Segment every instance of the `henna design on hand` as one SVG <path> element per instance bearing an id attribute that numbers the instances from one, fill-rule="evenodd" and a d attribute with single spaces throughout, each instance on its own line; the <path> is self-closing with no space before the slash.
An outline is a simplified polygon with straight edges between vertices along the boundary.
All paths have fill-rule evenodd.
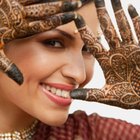
<path id="1" fill-rule="evenodd" d="M 122 41 L 125 46 L 126 43 L 126 45 L 134 43 L 133 38 L 133 37 L 132 33 L 131 28 L 126 17 L 123 8 L 122 10 L 122 6 L 119 0 L 113 1 L 115 0 L 111 0 L 112 4 L 116 19 L 120 33 Z"/>
<path id="2" fill-rule="evenodd" d="M 15 0 L 0 0 L 0 39 L 1 43 L 6 43 L 14 39 L 26 37 L 34 34 L 54 28 L 60 25 L 59 23 L 54 26 L 52 23 L 50 24 L 51 19 L 50 16 L 54 15 L 52 16 L 56 17 L 60 15 L 56 15 L 57 13 L 61 13 L 69 11 L 72 11 L 82 5 L 80 1 L 72 2 L 68 2 L 62 1 L 46 3 L 35 4 L 24 6 L 19 3 Z M 45 25 L 46 23 L 47 28 L 41 28 L 42 24 L 43 21 Z M 38 26 L 39 22 L 40 24 L 40 29 L 36 28 L 36 22 Z M 66 24 L 62 22 L 61 22 L 61 24 Z M 34 29 L 34 30 L 31 29 L 35 28 Z M 72 18 L 71 21 L 73 20 Z"/>
<path id="3" fill-rule="evenodd" d="M 20 85 L 23 83 L 23 78 L 22 74 L 16 66 L 16 65 L 11 62 L 4 54 L 3 50 L 0 50 L 0 67 L 1 71 L 2 71 L 6 74 L 17 83 Z"/>
<path id="4" fill-rule="evenodd" d="M 94 35 L 93 33 L 86 24 L 82 16 L 78 14 L 77 15 L 77 19 L 76 17 L 74 21 L 77 28 L 80 34 L 82 39 L 86 45 L 90 50 L 90 52 L 94 55 L 96 55 L 97 51 L 98 53 L 103 51 L 104 49 L 101 44 Z"/>
<path id="5" fill-rule="evenodd" d="M 103 48 L 101 52 L 96 52 L 95 56 L 101 67 L 104 73 L 105 78 L 106 82 L 105 86 L 101 89 L 95 89 L 97 88 L 89 89 L 77 89 L 71 92 L 71 97 L 75 99 L 79 99 L 83 100 L 99 102 L 128 109 L 140 109 L 140 46 L 133 41 L 133 36 L 129 25 L 125 16 L 120 3 L 120 0 L 117 0 L 117 4 L 115 4 L 116 0 L 113 0 L 112 0 L 112 4 L 114 9 L 114 12 L 116 12 L 116 19 L 119 21 L 119 26 L 118 26 L 121 34 L 123 37 L 121 42 L 114 28 L 110 18 L 105 7 L 105 5 L 104 0 L 96 0 L 95 2 L 99 19 L 103 32 L 110 47 L 110 48 L 109 52 L 104 49 Z M 139 34 L 140 36 L 140 29 L 139 25 L 140 25 L 139 17 L 134 8 L 129 9 L 129 11 L 133 21 L 138 36 Z M 120 22 L 118 18 L 122 17 L 122 15 L 124 16 L 122 20 Z M 122 27 L 126 26 L 126 28 L 121 29 L 120 25 L 120 23 Z M 92 47 L 94 48 L 94 44 Z M 122 35 L 127 34 L 124 36 Z"/>
<path id="6" fill-rule="evenodd" d="M 138 44 L 140 45 L 140 18 L 135 8 L 131 5 L 130 5 L 128 9 L 130 15 L 132 19 L 134 26 L 137 36 L 138 40 Z"/>
<path id="7" fill-rule="evenodd" d="M 0 42 L 1 50 L 3 45 L 8 42 L 15 39 L 27 37 L 44 31 L 47 31 L 56 27 L 60 25 L 65 24 L 75 19 L 75 13 L 73 12 L 69 12 L 67 11 L 72 11 L 77 8 L 81 6 L 82 2 L 78 1 L 73 2 L 67 1 L 45 2 L 47 1 L 41 0 L 0 0 Z M 0 64 L 1 62 L 0 69 L 4 72 L 12 79 L 19 84 L 22 84 L 23 80 L 23 78 L 22 74 L 18 69 L 15 64 L 11 63 L 9 59 L 5 56 L 1 55 Z M 4 66 L 8 67 L 6 68 L 2 67 Z"/>

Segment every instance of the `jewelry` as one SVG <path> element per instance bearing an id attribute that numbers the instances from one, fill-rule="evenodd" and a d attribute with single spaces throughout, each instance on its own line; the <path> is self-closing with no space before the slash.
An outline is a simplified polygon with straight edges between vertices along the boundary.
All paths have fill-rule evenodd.
<path id="1" fill-rule="evenodd" d="M 0 140 L 31 140 L 33 135 L 34 135 L 36 131 L 36 127 L 38 123 L 37 119 L 35 122 L 34 120 L 34 123 L 28 128 L 24 129 L 20 131 L 16 131 L 7 133 L 0 133 Z"/>

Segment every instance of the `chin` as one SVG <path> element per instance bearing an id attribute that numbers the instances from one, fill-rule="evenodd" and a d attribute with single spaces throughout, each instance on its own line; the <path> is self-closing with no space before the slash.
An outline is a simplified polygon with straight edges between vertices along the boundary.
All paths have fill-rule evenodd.
<path id="1" fill-rule="evenodd" d="M 44 123 L 50 126 L 60 126 L 64 124 L 67 120 L 68 116 L 68 113 L 52 113 L 48 115 L 47 114 L 45 118 L 45 114 L 42 119 L 41 117 L 39 120 Z"/>

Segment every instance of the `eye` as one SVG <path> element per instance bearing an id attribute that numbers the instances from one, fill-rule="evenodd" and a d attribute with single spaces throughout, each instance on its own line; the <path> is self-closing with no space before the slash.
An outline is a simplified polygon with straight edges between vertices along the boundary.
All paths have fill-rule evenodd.
<path id="1" fill-rule="evenodd" d="M 42 44 L 48 47 L 55 48 L 63 48 L 63 45 L 60 41 L 56 40 L 45 40 L 41 42 L 43 43 Z"/>

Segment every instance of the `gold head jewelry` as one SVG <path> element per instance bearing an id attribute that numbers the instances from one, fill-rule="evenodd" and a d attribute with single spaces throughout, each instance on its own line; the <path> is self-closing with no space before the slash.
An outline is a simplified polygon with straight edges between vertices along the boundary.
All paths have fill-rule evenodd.
<path id="1" fill-rule="evenodd" d="M 38 122 L 36 119 L 33 124 L 28 128 L 24 129 L 20 131 L 16 131 L 7 133 L 0 133 L 0 140 L 31 140 L 33 135 L 35 134 Z"/>

